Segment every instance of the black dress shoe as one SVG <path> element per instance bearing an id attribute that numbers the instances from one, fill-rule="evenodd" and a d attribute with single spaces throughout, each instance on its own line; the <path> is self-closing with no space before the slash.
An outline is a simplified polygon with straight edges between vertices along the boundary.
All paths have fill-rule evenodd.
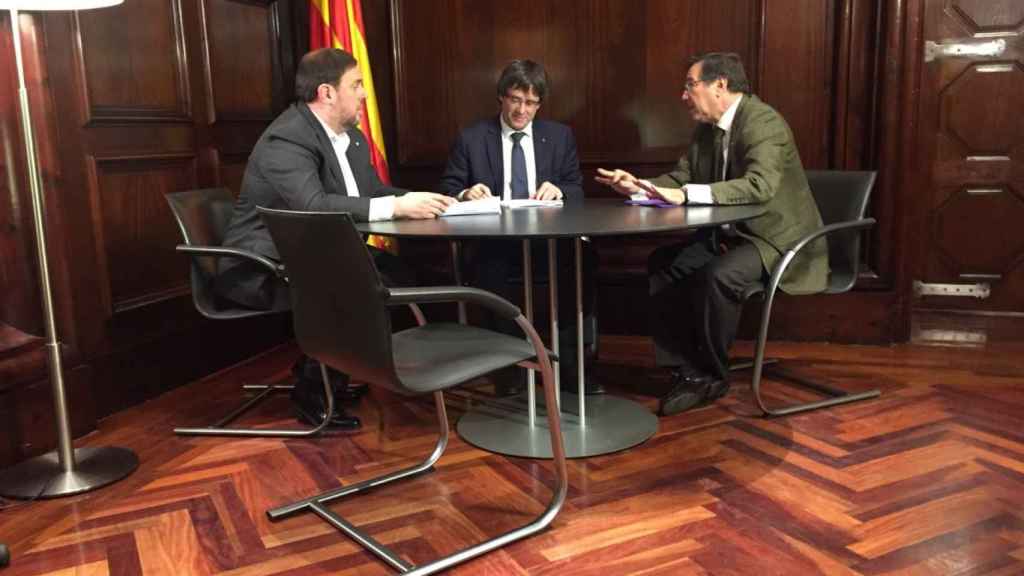
<path id="1" fill-rule="evenodd" d="M 339 430 L 355 430 L 361 428 L 361 420 L 356 416 L 349 415 L 341 409 L 336 408 L 328 423 L 327 428 Z M 293 404 L 297 420 L 311 426 L 318 426 L 323 420 L 324 411 L 322 409 L 314 414 L 306 411 L 298 404 Z"/>
<path id="2" fill-rule="evenodd" d="M 659 414 L 666 416 L 677 414 L 712 401 L 724 395 L 730 389 L 727 381 L 714 377 L 691 366 L 681 366 L 672 373 L 673 386 L 667 394 L 659 400 Z"/>
<path id="3" fill-rule="evenodd" d="M 709 387 L 707 401 L 709 403 L 713 402 L 725 396 L 728 392 L 730 388 L 730 383 L 726 380 L 722 379 L 720 380 L 714 380 Z"/>
<path id="4" fill-rule="evenodd" d="M 701 381 L 685 380 L 679 379 L 665 396 L 659 400 L 659 414 L 663 416 L 669 416 L 686 411 L 700 404 L 706 400 L 710 383 L 710 378 Z"/>
<path id="5" fill-rule="evenodd" d="M 323 394 L 322 384 L 311 382 L 307 380 L 299 380 L 292 391 L 291 398 L 294 411 L 298 420 L 312 426 L 318 426 L 322 421 L 327 408 Z M 360 427 L 361 423 L 358 417 L 348 415 L 336 402 L 328 424 L 329 428 L 348 430 L 353 430 Z"/>

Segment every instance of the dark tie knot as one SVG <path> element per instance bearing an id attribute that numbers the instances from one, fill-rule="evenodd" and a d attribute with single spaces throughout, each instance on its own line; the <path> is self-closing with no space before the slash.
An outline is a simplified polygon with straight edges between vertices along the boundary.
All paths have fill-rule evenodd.
<path id="1" fill-rule="evenodd" d="M 519 145 L 522 138 L 526 136 L 526 133 L 517 131 L 518 132 L 513 132 L 510 136 L 513 141 L 513 145 Z"/>

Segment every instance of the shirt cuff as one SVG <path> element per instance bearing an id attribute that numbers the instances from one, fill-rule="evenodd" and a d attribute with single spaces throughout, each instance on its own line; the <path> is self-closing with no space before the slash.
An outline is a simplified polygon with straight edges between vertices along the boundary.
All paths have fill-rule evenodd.
<path id="1" fill-rule="evenodd" d="M 714 204 L 711 188 L 709 185 L 703 184 L 686 184 L 684 187 L 686 191 L 686 204 Z"/>
<path id="2" fill-rule="evenodd" d="M 370 200 L 369 217 L 370 222 L 393 219 L 395 196 L 388 196 L 373 198 Z"/>

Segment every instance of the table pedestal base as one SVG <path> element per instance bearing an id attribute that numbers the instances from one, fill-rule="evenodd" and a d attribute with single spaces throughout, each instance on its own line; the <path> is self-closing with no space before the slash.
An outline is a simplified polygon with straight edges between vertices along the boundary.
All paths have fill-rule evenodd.
<path id="1" fill-rule="evenodd" d="M 612 453 L 640 444 L 657 432 L 658 418 L 644 407 L 632 401 L 608 395 L 588 396 L 586 404 L 586 427 L 579 427 L 578 400 L 575 394 L 563 392 L 561 396 L 563 437 L 567 458 L 579 458 Z M 543 401 L 539 399 L 535 425 L 531 428 L 528 423 L 528 404 L 524 396 L 495 400 L 474 407 L 459 420 L 457 427 L 460 437 L 474 446 L 488 451 L 512 456 L 538 458 L 551 458 L 550 438 Z"/>

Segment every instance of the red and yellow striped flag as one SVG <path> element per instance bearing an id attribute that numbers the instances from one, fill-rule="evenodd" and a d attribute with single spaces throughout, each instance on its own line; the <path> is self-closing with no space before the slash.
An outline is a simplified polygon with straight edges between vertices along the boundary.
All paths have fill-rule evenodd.
<path id="1" fill-rule="evenodd" d="M 361 4 L 361 0 L 310 0 L 310 50 L 328 47 L 341 48 L 354 56 L 362 73 L 364 87 L 367 97 L 361 113 L 360 126 L 366 137 L 370 148 L 371 162 L 382 182 L 390 185 L 390 180 L 376 95 L 365 39 Z M 367 241 L 370 244 L 393 253 L 397 253 L 397 243 L 394 239 L 376 236 L 370 236 Z"/>

